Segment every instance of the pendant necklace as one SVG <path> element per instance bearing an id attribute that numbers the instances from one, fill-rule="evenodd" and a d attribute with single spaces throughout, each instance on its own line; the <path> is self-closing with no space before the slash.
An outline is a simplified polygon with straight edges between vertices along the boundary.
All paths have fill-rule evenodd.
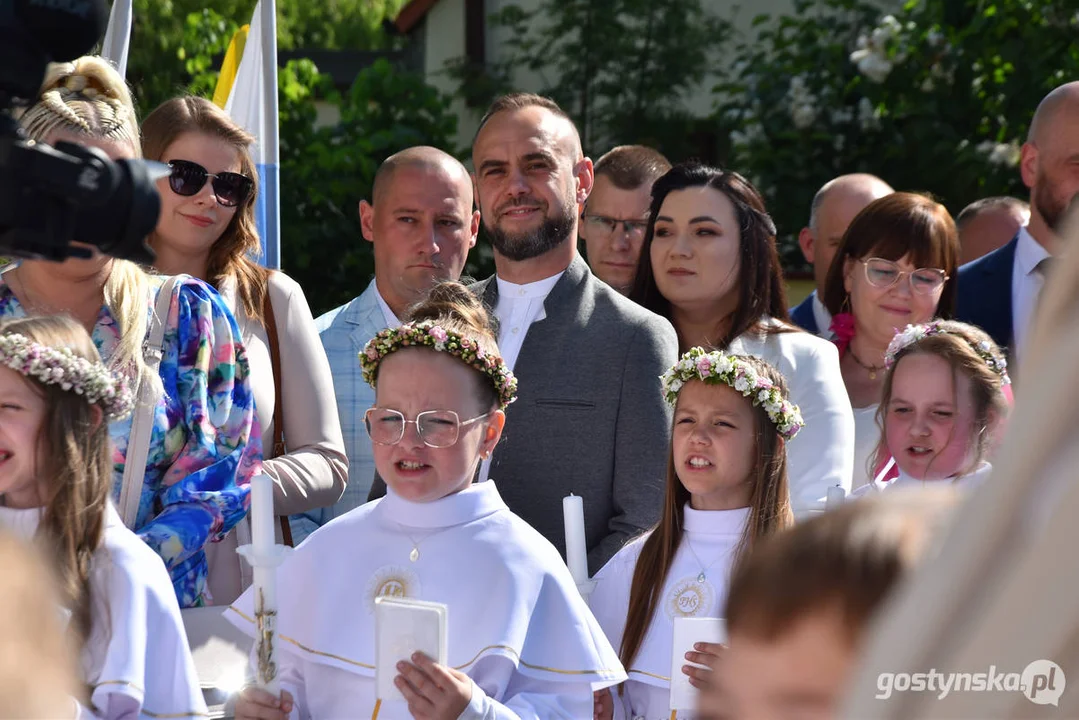
<path id="1" fill-rule="evenodd" d="M 722 553 L 706 567 L 704 565 L 695 551 L 689 538 L 688 534 L 684 534 L 685 543 L 698 564 L 701 568 L 700 572 L 697 576 L 696 579 L 698 583 L 704 583 L 706 580 L 706 572 L 722 558 L 726 553 Z"/>
<path id="2" fill-rule="evenodd" d="M 397 523 L 402 532 L 412 543 L 412 548 L 409 554 L 409 560 L 413 563 L 417 562 L 420 557 L 419 545 L 424 541 L 435 535 L 452 528 L 442 528 L 434 531 L 422 537 L 418 541 L 409 534 L 400 523 Z"/>
<path id="3" fill-rule="evenodd" d="M 873 366 L 862 362 L 854 352 L 852 348 L 848 347 L 847 352 L 855 362 L 857 364 L 868 372 L 870 380 L 876 380 L 878 372 L 884 369 L 884 366 Z"/>

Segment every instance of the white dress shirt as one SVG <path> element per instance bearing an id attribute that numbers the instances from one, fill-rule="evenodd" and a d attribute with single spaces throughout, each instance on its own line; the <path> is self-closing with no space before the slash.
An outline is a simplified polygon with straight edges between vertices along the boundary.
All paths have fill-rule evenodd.
<path id="1" fill-rule="evenodd" d="M 1045 248 L 1037 242 L 1024 225 L 1019 232 L 1011 284 L 1012 300 L 1013 350 L 1018 358 L 1022 354 L 1041 290 L 1044 283 L 1044 276 L 1035 269 L 1043 259 L 1051 256 Z"/>
<path id="2" fill-rule="evenodd" d="M 498 301 L 494 310 L 500 324 L 498 343 L 502 359 L 511 370 L 514 368 L 528 330 L 532 323 L 545 318 L 544 303 L 551 290 L 565 271 L 544 279 L 521 285 L 512 283 L 496 277 L 498 292 Z M 488 478 L 492 459 L 489 457 L 482 463 L 477 482 L 485 482 Z"/>
<path id="3" fill-rule="evenodd" d="M 832 321 L 832 316 L 821 300 L 819 293 L 814 293 L 812 297 L 812 306 L 813 314 L 818 330 L 817 335 L 827 340 L 833 339 L 834 333 L 829 329 Z"/>
<path id="4" fill-rule="evenodd" d="M 396 315 L 385 300 L 378 289 L 376 280 L 374 290 L 376 299 L 381 310 L 386 323 L 386 327 L 391 328 L 396 328 L 403 324 L 403 323 Z"/>

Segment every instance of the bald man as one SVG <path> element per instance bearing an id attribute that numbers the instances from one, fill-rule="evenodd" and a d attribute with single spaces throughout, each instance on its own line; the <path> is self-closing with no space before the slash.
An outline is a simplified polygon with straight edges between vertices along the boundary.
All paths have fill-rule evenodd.
<path id="1" fill-rule="evenodd" d="M 1062 252 L 1060 233 L 1068 209 L 1079 195 L 1079 173 L 1075 169 L 1079 159 L 1079 81 L 1058 86 L 1044 98 L 1034 113 L 1026 142 L 1022 147 L 1020 167 L 1023 182 L 1030 190 L 1030 220 L 1005 246 L 959 269 L 957 319 L 980 326 L 987 331 L 1000 346 L 1008 348 L 1012 356 L 1020 359 L 1041 289 L 1054 257 Z"/>
<path id="2" fill-rule="evenodd" d="M 374 403 L 374 391 L 363 381 L 357 355 L 379 330 L 400 325 L 407 310 L 437 281 L 460 278 L 470 249 L 475 245 L 479 226 L 479 212 L 474 210 L 473 186 L 467 170 L 458 160 L 437 148 L 420 146 L 404 150 L 388 158 L 377 171 L 370 201 L 361 199 L 358 207 L 362 235 L 373 247 L 375 275 L 361 295 L 315 320 L 330 363 L 349 465 L 349 481 L 342 499 L 335 505 L 293 517 L 291 525 L 296 543 L 320 525 L 366 502 L 375 472 L 370 443 L 363 421 L 364 411 Z"/>
<path id="3" fill-rule="evenodd" d="M 562 499 L 571 494 L 583 497 L 588 566 L 595 573 L 624 543 L 657 521 L 663 499 L 671 421 L 657 377 L 677 360 L 677 338 L 671 323 L 627 299 L 593 275 L 577 252 L 578 206 L 587 199 L 593 183 L 593 163 L 583 154 L 575 125 L 552 100 L 529 94 L 513 94 L 497 99 L 483 119 L 473 144 L 474 179 L 484 227 L 493 244 L 496 274 L 474 287 L 501 320 L 500 351 L 519 380 L 519 399 L 506 410 L 507 429 L 489 461 L 480 468 L 480 479 L 494 479 L 506 504 L 561 550 L 565 550 Z"/>
<path id="4" fill-rule="evenodd" d="M 964 265 L 986 255 L 1008 243 L 1020 229 L 1029 222 L 1030 208 L 1028 203 L 1012 197 L 990 197 L 976 200 L 965 207 L 955 218 L 961 247 L 960 264 Z"/>
<path id="5" fill-rule="evenodd" d="M 854 217 L 871 202 L 895 191 L 886 182 L 870 174 L 859 173 L 840 176 L 824 184 L 813 198 L 808 226 L 803 228 L 799 235 L 799 244 L 806 259 L 812 266 L 816 288 L 806 299 L 791 311 L 791 319 L 802 328 L 827 339 L 831 338 L 831 315 L 821 301 L 829 268 L 843 236 Z"/>

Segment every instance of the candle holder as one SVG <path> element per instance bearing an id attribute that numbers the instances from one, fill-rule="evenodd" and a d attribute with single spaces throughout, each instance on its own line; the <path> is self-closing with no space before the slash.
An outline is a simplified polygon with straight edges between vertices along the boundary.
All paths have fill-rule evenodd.
<path id="1" fill-rule="evenodd" d="M 277 677 L 276 648 L 275 644 L 277 611 L 276 590 L 276 572 L 293 548 L 280 545 L 273 545 L 267 548 L 256 549 L 254 544 L 239 546 L 237 551 L 253 569 L 254 579 L 253 585 L 256 632 L 256 654 L 257 658 L 256 683 L 260 688 L 275 696 L 280 695 L 280 684 Z"/>

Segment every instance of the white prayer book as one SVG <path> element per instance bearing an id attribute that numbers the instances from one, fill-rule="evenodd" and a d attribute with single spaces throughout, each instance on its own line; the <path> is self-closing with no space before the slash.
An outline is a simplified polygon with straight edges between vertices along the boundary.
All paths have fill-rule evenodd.
<path id="1" fill-rule="evenodd" d="M 421 652 L 443 666 L 447 663 L 447 605 L 403 598 L 380 597 L 375 600 L 376 628 L 376 679 L 377 697 L 383 701 L 404 700 L 394 681 L 399 674 L 396 665 L 402 660 L 411 662 L 411 656 L 416 652 Z"/>
<path id="2" fill-rule="evenodd" d="M 726 644 L 727 638 L 725 619 L 714 618 L 675 617 L 673 621 L 673 649 L 670 679 L 670 709 L 675 711 L 679 710 L 696 711 L 699 691 L 689 683 L 689 678 L 682 671 L 683 665 L 705 668 L 705 666 L 685 660 L 685 654 L 694 650 L 694 643 L 702 642 Z"/>

